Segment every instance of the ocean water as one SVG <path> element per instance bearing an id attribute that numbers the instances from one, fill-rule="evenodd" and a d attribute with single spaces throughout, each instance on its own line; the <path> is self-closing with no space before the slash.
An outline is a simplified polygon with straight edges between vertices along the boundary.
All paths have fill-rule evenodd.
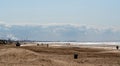
<path id="1" fill-rule="evenodd" d="M 36 42 L 34 43 L 43 44 L 72 44 L 75 45 L 73 44 L 78 45 L 120 45 L 120 42 Z"/>

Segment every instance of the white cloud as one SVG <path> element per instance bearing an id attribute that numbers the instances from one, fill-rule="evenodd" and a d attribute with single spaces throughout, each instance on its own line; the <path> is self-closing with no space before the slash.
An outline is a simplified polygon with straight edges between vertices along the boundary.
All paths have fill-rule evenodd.
<path id="1" fill-rule="evenodd" d="M 9 38 L 13 40 L 18 40 L 18 38 L 17 38 L 13 35 L 12 34 L 8 34 L 7 36 L 8 40 Z"/>
<path id="2" fill-rule="evenodd" d="M 5 22 L 1 21 L 0 20 L 0 24 L 5 24 Z"/>
<path id="3" fill-rule="evenodd" d="M 83 25 L 67 24 L 58 24 L 42 25 L 23 25 L 25 26 L 21 25 L 9 25 L 11 26 L 4 24 L 0 24 L 1 30 L 0 28 L 0 32 L 1 36 L 0 37 L 3 37 L 9 39 L 7 38 L 15 39 L 19 39 L 17 38 L 24 40 L 24 39 L 37 40 L 55 40 L 55 41 L 59 40 L 63 41 L 68 40 L 85 41 L 116 41 L 120 39 L 120 30 L 112 27 L 106 27 L 108 28 L 104 27 L 100 28 L 93 26 Z"/>

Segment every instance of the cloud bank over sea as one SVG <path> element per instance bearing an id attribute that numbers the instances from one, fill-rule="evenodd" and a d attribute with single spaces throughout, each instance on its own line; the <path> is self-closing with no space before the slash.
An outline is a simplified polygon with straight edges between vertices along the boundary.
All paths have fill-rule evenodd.
<path id="1" fill-rule="evenodd" d="M 44 25 L 46 24 L 38 25 L 9 25 L 2 23 L 0 23 L 0 38 L 3 39 L 7 39 L 11 38 L 9 39 L 20 40 L 32 40 L 47 41 L 119 41 L 120 39 L 120 29 L 113 27 L 99 27 L 86 25 L 82 25 L 66 24 L 50 24 Z"/>

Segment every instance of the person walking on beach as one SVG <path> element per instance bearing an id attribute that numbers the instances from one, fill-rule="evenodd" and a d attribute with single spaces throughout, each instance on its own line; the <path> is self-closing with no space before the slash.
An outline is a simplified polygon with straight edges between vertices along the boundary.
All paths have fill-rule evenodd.
<path id="1" fill-rule="evenodd" d="M 119 46 L 116 46 L 117 51 L 119 48 Z"/>

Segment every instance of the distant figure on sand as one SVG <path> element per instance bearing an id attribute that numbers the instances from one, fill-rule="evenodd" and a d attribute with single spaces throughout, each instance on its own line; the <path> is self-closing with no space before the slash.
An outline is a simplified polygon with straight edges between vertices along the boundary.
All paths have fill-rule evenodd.
<path id="1" fill-rule="evenodd" d="M 20 46 L 20 43 L 18 42 L 17 41 L 16 46 Z"/>
<path id="2" fill-rule="evenodd" d="M 36 45 L 39 46 L 39 44 Z"/>
<path id="3" fill-rule="evenodd" d="M 47 49 L 49 46 L 49 44 L 47 44 Z"/>
<path id="4" fill-rule="evenodd" d="M 117 51 L 119 48 L 119 46 L 116 46 Z"/>

